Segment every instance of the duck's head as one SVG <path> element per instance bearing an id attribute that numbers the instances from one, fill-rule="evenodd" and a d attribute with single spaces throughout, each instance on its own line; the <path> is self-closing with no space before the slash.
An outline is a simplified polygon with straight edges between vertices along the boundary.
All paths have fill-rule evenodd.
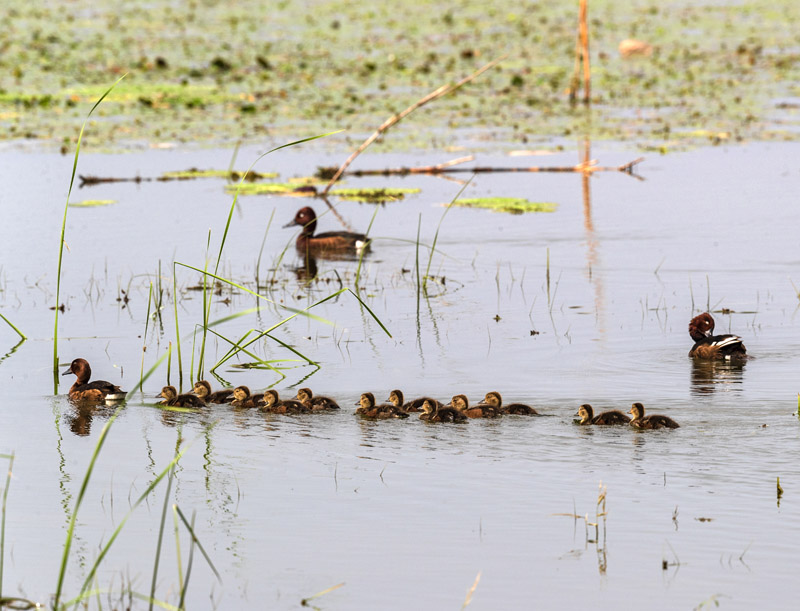
<path id="1" fill-rule="evenodd" d="M 91 376 L 91 369 L 88 361 L 82 358 L 77 358 L 72 361 L 68 370 L 65 371 L 62 375 L 64 376 L 72 374 L 76 375 L 80 381 L 88 381 Z"/>
<path id="2" fill-rule="evenodd" d="M 642 403 L 638 402 L 634 402 L 632 406 L 628 413 L 632 414 L 634 421 L 643 417 L 645 413 L 645 409 Z"/>
<path id="3" fill-rule="evenodd" d="M 175 399 L 178 395 L 177 389 L 173 385 L 163 387 L 161 391 L 157 396 L 165 399 L 170 400 Z"/>
<path id="4" fill-rule="evenodd" d="M 279 402 L 279 396 L 277 391 L 271 389 L 264 392 L 263 399 L 264 404 L 268 407 L 271 407 L 275 405 Z"/>
<path id="5" fill-rule="evenodd" d="M 233 394 L 235 400 L 240 401 L 245 400 L 250 397 L 250 389 L 246 386 L 239 386 L 234 389 Z"/>
<path id="6" fill-rule="evenodd" d="M 464 410 L 468 408 L 469 404 L 468 398 L 464 394 L 460 394 L 452 397 L 450 405 L 460 411 Z"/>
<path id="7" fill-rule="evenodd" d="M 368 392 L 369 393 L 363 393 L 360 397 L 359 403 L 358 404 L 361 408 L 368 409 L 375 406 L 375 399 L 373 394 Z"/>
<path id="8" fill-rule="evenodd" d="M 423 413 L 428 414 L 432 413 L 434 411 L 434 407 L 429 400 L 425 400 L 422 405 L 421 408 Z"/>
<path id="9" fill-rule="evenodd" d="M 502 404 L 502 398 L 499 392 L 495 391 L 491 391 L 485 395 L 484 402 L 495 407 L 499 408 Z"/>
<path id="10" fill-rule="evenodd" d="M 391 391 L 388 401 L 397 407 L 402 407 L 404 399 L 403 391 L 396 389 Z"/>
<path id="11" fill-rule="evenodd" d="M 302 388 L 297 391 L 296 399 L 304 403 L 311 401 L 313 394 L 312 390 L 309 388 Z"/>
<path id="12" fill-rule="evenodd" d="M 206 397 L 211 394 L 211 386 L 209 382 L 205 380 L 199 380 L 194 384 L 193 391 L 196 395 L 202 398 Z"/>
<path id="13" fill-rule="evenodd" d="M 293 220 L 284 226 L 284 228 L 295 226 L 299 226 L 303 227 L 303 233 L 309 235 L 313 234 L 316 226 L 316 215 L 313 209 L 307 206 L 300 209 L 296 214 Z"/>
<path id="14" fill-rule="evenodd" d="M 710 314 L 706 312 L 691 319 L 688 328 L 690 336 L 694 341 L 698 341 L 704 338 L 712 335 L 715 327 L 715 323 L 713 318 Z"/>
<path id="15" fill-rule="evenodd" d="M 580 405 L 578 412 L 574 414 L 580 418 L 580 423 L 583 424 L 589 421 L 593 418 L 593 409 L 591 405 L 587 404 Z"/>

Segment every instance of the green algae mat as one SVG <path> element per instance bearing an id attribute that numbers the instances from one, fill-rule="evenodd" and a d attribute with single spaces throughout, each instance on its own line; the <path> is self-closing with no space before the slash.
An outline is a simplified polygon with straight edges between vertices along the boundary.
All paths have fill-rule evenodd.
<path id="1" fill-rule="evenodd" d="M 693 145 L 752 139 L 797 139 L 800 135 L 800 4 L 796 0 L 746 1 L 725 6 L 720 3 L 590 0 L 589 9 L 592 81 L 592 110 L 570 106 L 566 94 L 574 65 L 577 1 L 538 3 L 498 0 L 490 4 L 468 0 L 455 7 L 435 2 L 400 3 L 381 0 L 366 5 L 346 2 L 300 2 L 176 3 L 158 0 L 145 4 L 6 0 L 0 10 L 0 139 L 39 141 L 70 148 L 88 108 L 121 73 L 130 74 L 95 112 L 84 142 L 95 149 L 188 143 L 215 146 L 241 141 L 258 142 L 345 129 L 339 136 L 314 143 L 315 147 L 351 147 L 387 118 L 443 84 L 457 81 L 496 57 L 507 55 L 503 62 L 457 92 L 413 114 L 383 139 L 381 150 L 518 147 L 555 138 L 585 136 L 635 142 L 642 148 L 664 152 Z M 622 58 L 618 43 L 631 37 L 653 45 L 649 56 Z"/>

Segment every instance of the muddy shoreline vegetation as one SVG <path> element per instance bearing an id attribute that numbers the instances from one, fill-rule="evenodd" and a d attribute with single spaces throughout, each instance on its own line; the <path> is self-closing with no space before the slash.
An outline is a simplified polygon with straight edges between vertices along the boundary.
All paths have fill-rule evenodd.
<path id="1" fill-rule="evenodd" d="M 99 112 L 87 142 L 96 150 L 176 143 L 219 145 L 237 141 L 290 140 L 295 134 L 346 129 L 346 135 L 318 145 L 341 149 L 343 139 L 352 144 L 380 122 L 389 109 L 405 106 L 420 92 L 457 79 L 502 53 L 508 56 L 503 64 L 463 95 L 448 99 L 425 113 L 426 130 L 407 129 L 385 144 L 386 150 L 423 150 L 468 144 L 472 148 L 517 148 L 577 134 L 632 143 L 642 150 L 671 151 L 711 143 L 756 139 L 797 140 L 799 77 L 796 34 L 800 10 L 792 0 L 703 5 L 687 2 L 635 2 L 622 10 L 610 0 L 593 1 L 588 16 L 592 59 L 591 117 L 567 103 L 573 83 L 577 7 L 571 3 L 468 3 L 444 10 L 424 2 L 400 7 L 390 3 L 373 4 L 369 10 L 338 3 L 284 3 L 243 2 L 232 5 L 149 3 L 150 20 L 140 19 L 137 6 L 99 6 L 81 0 L 62 15 L 59 7 L 11 0 L 5 8 L 6 27 L 0 34 L 3 70 L 0 74 L 0 140 L 25 139 L 72 148 L 84 105 L 97 98 L 116 74 L 132 73 L 126 88 Z"/>
<path id="2" fill-rule="evenodd" d="M 63 543 L 55 587 L 47 603 L 55 609 L 82 606 L 188 608 L 192 587 L 221 588 L 225 569 L 212 548 L 219 542 L 212 523 L 197 524 L 201 506 L 190 512 L 177 490 L 192 454 L 201 455 L 210 497 L 216 429 L 230 425 L 280 440 L 282 423 L 239 413 L 228 416 L 156 404 L 145 384 L 152 377 L 182 390 L 209 376 L 227 388 L 240 372 L 258 371 L 267 389 L 288 383 L 298 387 L 320 371 L 342 372 L 315 354 L 325 340 L 348 367 L 350 334 L 330 312 L 360 323 L 364 344 L 378 361 L 378 341 L 404 342 L 394 325 L 415 326 L 419 363 L 426 368 L 422 327 L 429 318 L 438 358 L 450 357 L 444 347 L 451 322 L 433 311 L 470 296 L 468 283 L 497 304 L 485 327 L 487 361 L 505 317 L 504 301 L 527 310 L 531 342 L 545 332 L 566 348 L 577 332 L 558 313 L 595 316 L 603 340 L 605 296 L 589 181 L 604 173 L 638 184 L 641 156 L 602 165 L 590 153 L 593 141 L 627 142 L 629 149 L 663 153 L 723 143 L 798 139 L 800 68 L 797 31 L 800 9 L 794 2 L 721 6 L 635 4 L 623 12 L 612 1 L 587 3 L 520 6 L 504 2 L 432 13 L 429 5 L 360 7 L 322 3 L 298 15 L 298 3 L 180 6 L 157 2 L 148 8 L 174 23 L 182 44 L 123 5 L 113 10 L 77 2 L 59 28 L 52 25 L 56 8 L 12 1 L 6 10 L 10 26 L 0 34 L 4 70 L 0 79 L 0 138 L 17 147 L 24 140 L 75 154 L 61 223 L 54 293 L 44 291 L 54 319 L 52 364 L 55 425 L 62 487 L 73 478 L 78 491 L 61 496 Z M 78 189 L 119 189 L 151 183 L 154 189 L 188 181 L 207 181 L 227 203 L 216 208 L 207 233 L 190 235 L 202 258 L 180 255 L 165 261 L 140 257 L 125 279 L 117 278 L 116 307 L 137 322 L 135 373 L 127 372 L 127 406 L 60 405 L 63 363 L 76 338 L 60 336 L 59 319 L 76 309 L 74 284 L 62 288 L 62 262 L 71 242 L 83 239 L 72 229 L 71 214 L 113 210 L 120 199 L 77 199 Z M 466 197 L 476 176 L 571 175 L 578 177 L 585 256 L 577 271 L 589 284 L 593 309 L 565 303 L 559 291 L 564 269 L 551 264 L 550 245 L 536 251 L 536 294 L 525 294 L 526 268 L 498 267 L 490 284 L 463 256 L 457 263 L 474 274 L 454 279 L 448 272 L 449 219 L 452 211 L 530 217 L 554 215 L 562 204 L 524 193 Z M 124 511 L 89 553 L 76 531 L 93 525 L 79 510 L 91 502 L 90 481 L 110 452 L 109 437 L 132 406 L 147 407 L 170 438 L 170 457 L 158 463 L 148 446 L 147 483 L 131 484 Z M 264 250 L 278 219 L 273 207 L 245 272 L 232 262 L 243 198 L 266 200 L 269 196 L 312 201 L 326 226 L 353 232 L 340 204 L 367 207 L 361 237 L 379 250 L 317 257 L 295 253 L 296 232 L 277 250 Z M 236 144 L 229 167 L 164 171 L 159 174 L 80 174 L 81 151 L 115 151 L 182 144 L 208 146 Z M 156 522 L 139 536 L 155 534 L 151 576 L 107 581 L 110 550 L 141 505 L 149 506 Z M 690 435 L 705 423 L 669 431 L 602 434 L 544 420 L 536 439 L 559 439 L 567 429 L 577 443 L 628 444 L 636 462 L 646 447 L 666 457 L 669 435 Z M 410 215 L 395 237 L 376 236 L 374 225 L 387 206 L 427 197 L 425 189 L 390 181 L 419 176 L 454 181 L 434 213 Z M 612 540 L 606 486 L 601 481 L 591 513 L 549 513 L 584 523 L 584 536 L 572 539 L 596 556 L 596 574 L 606 579 Z M 0 524 L 0 607 L 27 608 L 38 604 L 3 581 L 7 509 L 15 494 L 11 478 L 21 459 L 15 450 L 0 446 L 0 461 L 7 463 Z M 744 364 L 692 365 L 692 400 L 718 396 L 743 383 Z M 271 158 L 307 146 L 313 150 L 354 151 L 341 165 L 282 176 L 268 165 Z M 432 150 L 469 155 L 434 163 L 347 170 L 370 145 L 381 151 Z M 482 164 L 480 150 L 533 149 L 541 153 L 578 146 L 576 164 Z M 696 303 L 690 271 L 691 311 L 752 318 L 747 330 L 758 331 L 759 295 L 754 309 L 733 309 L 705 274 L 706 303 Z M 406 433 L 391 423 L 360 422 L 350 413 L 356 451 L 367 454 L 382 442 L 378 427 L 389 430 L 389 447 Z M 81 475 L 64 476 L 63 423 L 77 436 L 95 440 Z M 515 432 L 507 425 L 470 426 L 490 466 L 496 468 L 496 439 Z M 27 331 L 14 315 L 0 313 L 0 326 L 18 342 L 0 358 L 0 366 L 40 332 Z M 462 427 L 414 423 L 425 428 L 415 450 L 431 449 Z M 663 295 L 654 303 L 641 299 L 641 316 L 655 316 L 665 337 L 671 312 Z M 236 164 L 239 145 L 286 141 L 255 157 L 246 169 Z M 90 271 L 83 310 L 109 295 L 109 279 L 97 280 Z M 674 580 L 681 562 L 668 540 L 659 558 L 665 581 Z M 321 605 L 344 581 L 304 598 L 290 594 L 303 606 Z M 482 569 L 464 581 L 464 609 L 480 591 Z M 782 504 L 781 471 L 757 497 Z M 400 295 L 407 309 L 400 318 L 383 320 L 384 305 Z M 236 517 L 242 493 L 236 480 L 236 510 L 227 488 L 225 518 Z M 296 320 L 306 321 L 301 341 L 280 334 Z M 308 438 L 323 434 L 300 417 L 292 424 Z M 620 506 L 639 503 L 615 481 Z M 347 178 L 385 180 L 383 186 L 344 184 Z M 391 241 L 409 248 L 402 260 L 391 255 Z M 327 478 L 339 494 L 339 463 Z M 504 40 L 503 59 L 494 61 L 497 39 Z M 267 32 L 265 24 L 280 24 L 281 37 Z M 170 577 L 163 576 L 170 537 Z M 669 519 L 678 533 L 678 504 Z M 704 525 L 717 519 L 703 515 L 693 520 Z M 384 487 L 385 462 L 375 479 Z M 78 44 L 79 38 L 91 39 L 91 50 Z M 718 604 L 719 593 L 699 605 Z M 511 416 L 528 435 L 533 429 Z M 483 544 L 482 516 L 476 534 Z M 737 558 L 743 567 L 748 544 Z"/>

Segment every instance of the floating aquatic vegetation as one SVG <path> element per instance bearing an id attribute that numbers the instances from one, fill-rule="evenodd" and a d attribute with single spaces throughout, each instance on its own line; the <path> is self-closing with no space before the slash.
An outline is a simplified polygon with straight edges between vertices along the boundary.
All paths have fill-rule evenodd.
<path id="1" fill-rule="evenodd" d="M 226 185 L 226 191 L 232 193 L 239 189 L 239 195 L 286 195 L 302 197 L 312 197 L 316 195 L 317 191 L 313 186 L 301 186 L 291 183 L 244 183 L 240 185 L 238 183 Z"/>
<path id="2" fill-rule="evenodd" d="M 236 180 L 240 180 L 242 176 L 241 172 L 225 170 L 202 170 L 195 168 L 191 168 L 187 170 L 164 172 L 161 177 L 161 180 L 185 180 L 203 178 L 220 178 Z M 267 173 L 260 173 L 249 171 L 245 177 L 245 180 L 251 181 L 276 178 L 278 174 L 273 172 Z"/>
<path id="3" fill-rule="evenodd" d="M 517 214 L 536 212 L 554 212 L 559 204 L 548 202 L 532 202 L 522 198 L 500 197 L 493 198 L 481 198 L 459 199 L 452 203 L 456 206 L 489 209 L 496 211 Z"/>
<path id="4" fill-rule="evenodd" d="M 72 202 L 68 205 L 71 207 L 94 207 L 105 206 L 117 203 L 117 200 L 107 199 L 109 200 L 85 200 L 78 202 Z"/>
<path id="5" fill-rule="evenodd" d="M 343 199 L 371 203 L 377 203 L 389 201 L 398 201 L 404 199 L 405 195 L 419 193 L 421 189 L 415 188 L 368 188 L 354 189 L 334 189 L 329 193 Z"/>

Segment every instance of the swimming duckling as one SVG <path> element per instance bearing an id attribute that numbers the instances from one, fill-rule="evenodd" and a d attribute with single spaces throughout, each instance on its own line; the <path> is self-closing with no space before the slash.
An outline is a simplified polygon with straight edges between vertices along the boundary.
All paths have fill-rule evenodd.
<path id="1" fill-rule="evenodd" d="M 715 324 L 713 317 L 706 312 L 691 319 L 688 328 L 690 336 L 695 342 L 689 353 L 689 358 L 714 360 L 719 359 L 747 359 L 746 350 L 741 337 L 731 334 L 713 335 Z"/>
<path id="2" fill-rule="evenodd" d="M 670 418 L 662 415 L 653 415 L 645 416 L 645 408 L 641 402 L 634 402 L 629 413 L 633 415 L 633 419 L 630 421 L 630 425 L 639 429 L 678 428 L 679 424 Z"/>
<path id="3" fill-rule="evenodd" d="M 403 410 L 407 412 L 417 412 L 422 411 L 423 402 L 427 401 L 430 402 L 433 407 L 436 408 L 444 407 L 444 404 L 435 399 L 428 397 L 423 397 L 409 401 L 404 403 L 404 395 L 402 391 L 396 389 L 391 391 L 388 401 L 396 407 L 402 407 Z"/>
<path id="4" fill-rule="evenodd" d="M 233 399 L 230 404 L 235 407 L 246 408 L 251 408 L 263 406 L 263 394 L 259 393 L 260 394 L 251 395 L 250 390 L 247 386 L 238 386 L 233 391 Z"/>
<path id="5" fill-rule="evenodd" d="M 160 405 L 178 407 L 206 407 L 206 402 L 200 397 L 187 393 L 179 395 L 177 389 L 173 386 L 165 386 L 157 396 L 165 399 L 157 404 Z"/>
<path id="6" fill-rule="evenodd" d="M 533 408 L 527 405 L 518 403 L 514 403 L 504 406 L 502 403 L 502 398 L 499 392 L 495 391 L 491 391 L 486 394 L 483 403 L 491 405 L 500 410 L 502 414 L 523 415 L 538 415 L 538 412 Z"/>
<path id="7" fill-rule="evenodd" d="M 376 405 L 373 393 L 362 393 L 359 402 L 355 405 L 359 405 L 355 413 L 364 418 L 377 419 L 400 418 L 408 418 L 408 413 L 401 408 L 391 404 L 384 404 Z"/>
<path id="8" fill-rule="evenodd" d="M 428 399 L 424 399 L 421 407 L 422 413 L 418 419 L 430 422 L 451 422 L 458 423 L 467 421 L 467 416 L 456 408 L 439 404 L 438 406 L 434 404 Z"/>
<path id="9" fill-rule="evenodd" d="M 631 420 L 628 416 L 617 410 L 613 410 L 601 413 L 596 416 L 594 415 L 592 406 L 588 404 L 582 404 L 575 415 L 580 417 L 579 424 L 584 425 L 625 425 L 630 424 Z"/>
<path id="10" fill-rule="evenodd" d="M 77 379 L 70 389 L 68 395 L 73 401 L 102 402 L 110 395 L 117 395 L 122 394 L 124 399 L 125 391 L 121 391 L 120 387 L 109 382 L 101 380 L 90 382 L 91 374 L 91 368 L 88 362 L 82 358 L 77 358 L 72 361 L 69 369 L 62 374 L 64 376 L 71 374 L 75 374 Z"/>
<path id="11" fill-rule="evenodd" d="M 500 408 L 494 405 L 487 403 L 480 403 L 473 406 L 469 406 L 469 401 L 465 395 L 461 394 L 453 397 L 447 407 L 453 407 L 457 409 L 469 418 L 494 418 L 502 416 L 502 412 Z"/>
<path id="12" fill-rule="evenodd" d="M 262 409 L 271 413 L 283 414 L 290 413 L 294 414 L 299 413 L 308 413 L 312 411 L 313 407 L 307 402 L 302 402 L 294 399 L 282 400 L 280 399 L 277 391 L 273 390 L 266 390 L 263 396 L 263 403 L 259 405 Z"/>
<path id="13" fill-rule="evenodd" d="M 295 399 L 302 403 L 308 403 L 312 410 L 340 409 L 339 405 L 334 399 L 323 396 L 314 395 L 311 389 L 307 388 L 302 388 L 297 391 Z"/>
<path id="14" fill-rule="evenodd" d="M 218 391 L 212 392 L 211 386 L 209 382 L 205 380 L 201 380 L 194 383 L 193 392 L 198 396 L 208 403 L 213 403 L 217 404 L 230 403 L 233 399 L 233 389 L 223 389 Z"/>

